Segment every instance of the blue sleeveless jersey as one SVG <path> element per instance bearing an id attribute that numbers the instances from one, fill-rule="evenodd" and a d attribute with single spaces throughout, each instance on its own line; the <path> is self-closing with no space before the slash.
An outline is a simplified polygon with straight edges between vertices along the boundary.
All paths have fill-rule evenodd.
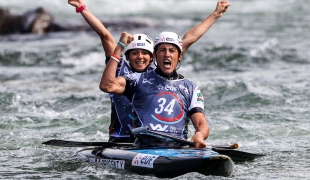
<path id="1" fill-rule="evenodd" d="M 154 131 L 164 132 L 176 137 L 187 138 L 188 113 L 194 108 L 199 108 L 204 109 L 203 97 L 197 85 L 187 79 L 167 80 L 157 75 L 155 71 L 150 71 L 143 73 L 134 73 L 125 76 L 128 84 L 124 95 L 131 100 L 141 125 L 147 126 Z"/>
<path id="2" fill-rule="evenodd" d="M 122 140 L 120 141 L 127 141 L 126 139 L 130 137 L 131 136 L 131 132 L 127 124 L 132 125 L 133 121 L 133 114 L 132 116 L 133 107 L 131 103 L 125 96 L 119 95 L 109 94 L 111 101 L 111 122 L 109 128 L 109 135 L 111 140 L 111 137 L 117 138 L 121 138 Z M 118 66 L 117 73 L 116 71 L 116 76 L 124 76 L 133 73 L 132 68 L 125 62 L 126 60 L 122 58 Z M 147 70 L 153 70 L 154 68 L 155 67 L 151 65 Z"/>

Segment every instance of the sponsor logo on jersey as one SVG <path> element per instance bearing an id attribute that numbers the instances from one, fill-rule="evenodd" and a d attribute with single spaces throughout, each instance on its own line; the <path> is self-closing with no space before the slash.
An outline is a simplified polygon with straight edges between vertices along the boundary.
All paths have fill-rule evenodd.
<path id="1" fill-rule="evenodd" d="M 155 82 L 152 82 L 156 79 L 152 78 L 150 79 L 143 79 L 142 83 L 145 84 L 143 83 L 153 84 Z"/>
<path id="2" fill-rule="evenodd" d="M 183 90 L 188 96 L 189 94 L 189 92 L 187 88 L 181 84 L 179 86 L 180 90 Z"/>
<path id="3" fill-rule="evenodd" d="M 93 158 L 89 158 L 90 163 L 91 162 L 95 162 L 98 163 L 107 167 L 118 169 L 124 169 L 125 163 L 125 161 L 123 160 L 117 160 L 109 159 Z"/>
<path id="4" fill-rule="evenodd" d="M 150 123 L 150 126 L 152 130 L 164 132 L 168 132 L 168 130 L 166 130 L 168 127 L 168 125 L 162 126 L 159 124 L 154 125 L 153 123 Z"/>
<path id="5" fill-rule="evenodd" d="M 153 168 L 153 164 L 156 158 L 160 156 L 154 155 L 153 155 L 138 153 L 140 154 L 138 154 L 133 158 L 132 162 L 132 166 L 137 166 L 149 168 Z"/>
<path id="6" fill-rule="evenodd" d="M 165 85 L 165 90 L 170 91 L 177 91 L 177 88 L 173 86 Z"/>
<path id="7" fill-rule="evenodd" d="M 166 85 L 164 86 L 160 84 L 156 87 L 160 90 L 173 91 L 177 91 L 177 88 L 174 86 Z"/>
<path id="8" fill-rule="evenodd" d="M 150 125 L 151 130 L 162 132 L 173 133 L 177 134 L 178 132 L 177 127 L 173 126 L 170 126 L 166 125 L 162 126 L 161 124 L 157 124 L 155 125 L 152 123 L 148 124 Z"/>
<path id="9" fill-rule="evenodd" d="M 197 101 L 202 102 L 204 102 L 204 100 L 201 92 L 197 92 Z"/>
<path id="10" fill-rule="evenodd" d="M 169 131 L 170 133 L 174 133 L 177 134 L 178 132 L 177 133 L 177 128 L 173 126 L 170 126 L 170 130 Z"/>

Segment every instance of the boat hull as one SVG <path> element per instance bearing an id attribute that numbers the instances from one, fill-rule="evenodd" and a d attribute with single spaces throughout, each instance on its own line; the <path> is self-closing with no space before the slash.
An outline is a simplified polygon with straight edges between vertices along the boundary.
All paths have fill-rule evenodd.
<path id="1" fill-rule="evenodd" d="M 84 154 L 90 162 L 94 162 L 107 167 L 118 169 L 123 169 L 141 175 L 154 175 L 161 178 L 171 178 L 192 172 L 197 172 L 204 175 L 226 176 L 226 177 L 231 175 L 233 171 L 234 165 L 233 161 L 227 156 L 219 154 L 209 149 L 195 149 L 191 148 L 185 149 L 168 149 L 164 148 L 158 149 L 117 149 L 105 148 L 107 149 L 91 150 L 86 150 L 79 152 Z"/>

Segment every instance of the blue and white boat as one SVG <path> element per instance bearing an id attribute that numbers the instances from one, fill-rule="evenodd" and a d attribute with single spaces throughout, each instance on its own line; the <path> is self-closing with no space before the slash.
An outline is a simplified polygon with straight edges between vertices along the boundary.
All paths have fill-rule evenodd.
<path id="1" fill-rule="evenodd" d="M 192 172 L 197 172 L 204 175 L 229 176 L 232 174 L 234 168 L 234 164 L 230 157 L 225 155 L 220 154 L 214 151 L 210 148 L 201 149 L 189 148 L 172 149 L 168 148 L 151 148 L 147 149 L 125 148 L 96 148 L 92 150 L 86 149 L 79 152 L 81 154 L 85 155 L 90 162 L 97 163 L 103 166 L 120 170 L 127 170 L 134 173 L 142 175 L 153 175 L 162 178 L 171 178 Z"/>
<path id="2" fill-rule="evenodd" d="M 154 146 L 156 147 L 145 146 L 143 144 L 108 142 L 82 142 L 58 140 L 50 140 L 43 143 L 43 144 L 56 146 L 69 147 L 78 147 L 93 146 L 89 148 L 79 151 L 79 155 L 86 156 L 89 162 L 96 163 L 103 166 L 120 170 L 126 170 L 141 175 L 153 175 L 162 178 L 171 178 L 192 172 L 196 172 L 205 175 L 223 176 L 227 177 L 232 175 L 234 168 L 234 161 L 243 161 L 252 160 L 264 156 L 263 154 L 256 154 L 235 150 L 238 148 L 238 144 L 219 146 L 208 146 L 202 149 L 193 148 L 195 143 L 173 137 L 160 133 L 149 131 L 147 128 L 142 127 L 132 130 L 133 134 L 138 135 L 145 134 L 150 135 L 153 137 L 160 138 L 175 142 L 181 143 L 187 146 L 171 147 L 164 147 Z"/>

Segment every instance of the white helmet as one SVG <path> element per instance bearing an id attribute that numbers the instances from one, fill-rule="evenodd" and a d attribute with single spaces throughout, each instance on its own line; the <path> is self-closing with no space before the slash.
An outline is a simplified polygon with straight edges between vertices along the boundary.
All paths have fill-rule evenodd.
<path id="1" fill-rule="evenodd" d="M 155 41 L 155 47 L 161 43 L 168 43 L 173 44 L 177 46 L 179 49 L 181 53 L 182 51 L 182 41 L 176 33 L 172 32 L 162 32 L 156 36 Z"/>
<path id="2" fill-rule="evenodd" d="M 148 36 L 144 34 L 134 34 L 133 37 L 134 35 L 134 40 L 125 48 L 124 53 L 126 54 L 127 51 L 134 49 L 143 49 L 149 51 L 152 55 L 153 51 L 153 48 L 154 44 L 152 39 Z"/>

